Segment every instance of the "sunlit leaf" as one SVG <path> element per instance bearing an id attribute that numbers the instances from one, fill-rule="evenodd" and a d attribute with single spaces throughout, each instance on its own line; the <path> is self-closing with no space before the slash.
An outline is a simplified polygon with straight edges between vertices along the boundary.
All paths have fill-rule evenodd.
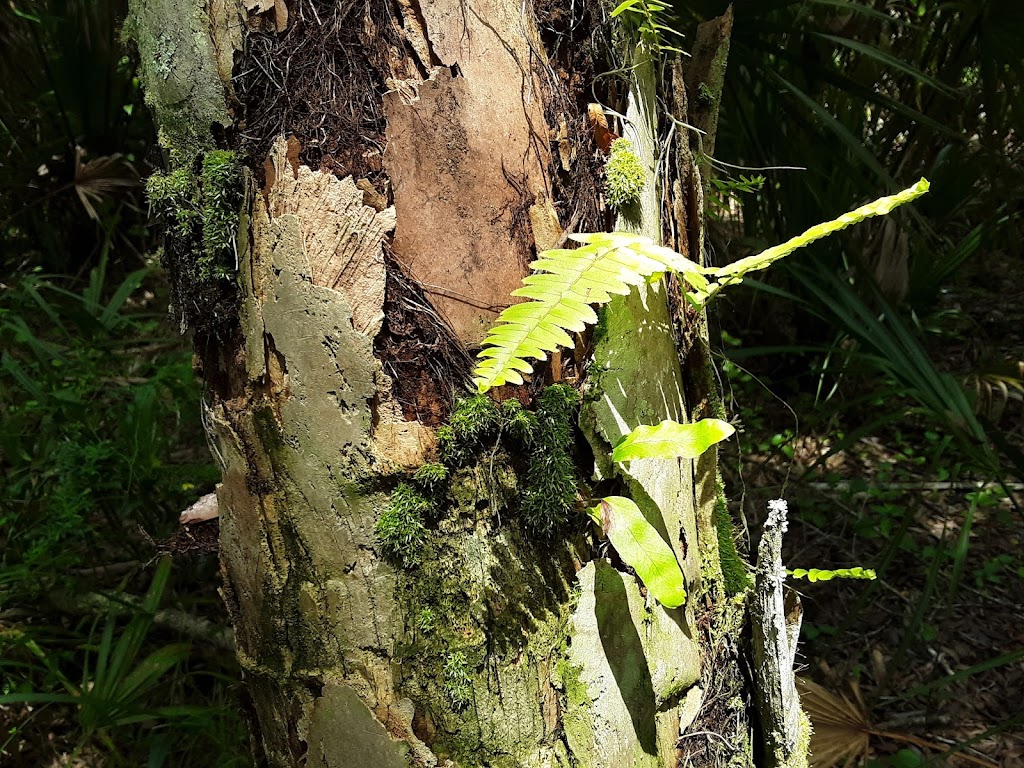
<path id="1" fill-rule="evenodd" d="M 698 271 L 699 267 L 671 249 L 658 245 L 648 238 L 626 232 L 577 234 L 572 239 L 583 244 L 580 248 L 543 251 L 531 265 L 535 272 L 524 279 L 522 287 L 513 291 L 513 296 L 524 297 L 531 301 L 513 305 L 503 311 L 485 340 L 473 377 L 480 392 L 505 384 L 522 384 L 522 373 L 531 373 L 533 369 L 528 359 L 546 359 L 548 353 L 562 347 L 573 347 L 573 341 L 566 331 L 580 332 L 597 321 L 597 315 L 591 307 L 608 303 L 614 295 L 627 295 L 633 287 L 667 271 L 674 271 L 685 275 Z"/>
<path id="2" fill-rule="evenodd" d="M 861 567 L 830 570 L 811 568 L 813 569 L 799 569 L 787 570 L 788 574 L 794 578 L 805 578 L 812 583 L 831 580 L 835 578 L 843 578 L 873 580 L 877 577 L 874 570 Z"/>
<path id="3" fill-rule="evenodd" d="M 622 462 L 640 459 L 673 459 L 678 458 L 691 459 L 699 457 L 713 445 L 730 437 L 736 430 L 728 423 L 718 419 L 704 419 L 694 423 L 682 424 L 667 419 L 656 426 L 639 426 L 619 441 L 613 451 L 613 461 Z"/>
<path id="4" fill-rule="evenodd" d="M 610 18 L 615 18 L 624 12 L 630 9 L 642 0 L 625 0 L 621 3 L 610 13 Z"/>
<path id="5" fill-rule="evenodd" d="M 668 608 L 680 607 L 685 601 L 686 595 L 683 575 L 672 550 L 632 500 L 623 497 L 611 496 L 600 500 L 598 505 L 589 510 L 590 515 L 604 530 L 613 546 L 624 562 L 633 568 L 651 594 L 663 605 Z"/>
<path id="6" fill-rule="evenodd" d="M 847 213 L 833 220 L 816 225 L 784 243 L 767 249 L 756 255 L 741 259 L 718 269 L 716 274 L 724 283 L 748 272 L 764 269 L 780 259 L 809 244 L 868 218 L 887 214 L 897 207 L 912 201 L 925 194 L 929 188 L 929 182 L 923 178 L 914 185 L 894 195 L 883 197 Z"/>

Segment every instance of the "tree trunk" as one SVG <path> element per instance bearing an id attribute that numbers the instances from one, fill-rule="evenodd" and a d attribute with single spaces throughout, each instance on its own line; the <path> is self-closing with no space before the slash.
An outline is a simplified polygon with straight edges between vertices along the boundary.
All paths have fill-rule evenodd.
<path id="1" fill-rule="evenodd" d="M 135 1 L 128 31 L 139 48 L 143 83 L 158 122 L 169 169 L 149 182 L 151 203 L 168 228 L 164 254 L 177 313 L 194 334 L 210 442 L 224 473 L 219 492 L 223 586 L 251 705 L 253 748 L 259 764 L 277 766 L 598 766 L 753 765 L 748 696 L 738 663 L 743 610 L 728 597 L 744 589 L 748 578 L 735 553 L 713 452 L 696 462 L 634 462 L 629 477 L 617 477 L 606 455 L 627 428 L 720 413 L 702 316 L 684 310 L 671 281 L 608 305 L 596 336 L 537 374 L 533 384 L 498 396 L 538 407 L 532 447 L 514 441 L 516 408 L 479 400 L 442 428 L 468 383 L 468 357 L 541 250 L 564 242 L 563 230 L 605 229 L 611 222 L 598 205 L 600 156 L 585 114 L 595 76 L 612 68 L 599 44 L 610 25 L 597 5 L 503 0 L 345 0 Z M 677 63 L 671 99 L 677 126 L 669 155 L 659 156 L 670 122 L 655 112 L 658 72 L 649 55 L 639 53 L 623 83 L 629 137 L 647 168 L 644 203 L 630 225 L 696 259 L 702 248 L 702 189 L 691 146 L 686 94 L 700 88 L 702 111 L 718 98 L 728 39 L 727 28 L 703 73 Z M 528 516 L 529 504 L 549 505 L 567 460 L 583 498 L 593 483 L 625 487 L 677 553 L 691 594 L 685 608 L 666 610 L 601 544 L 575 507 L 569 522 Z M 566 405 L 539 393 L 546 378 L 583 389 L 582 440 L 566 439 Z M 413 471 L 429 461 L 440 474 L 432 480 Z"/>

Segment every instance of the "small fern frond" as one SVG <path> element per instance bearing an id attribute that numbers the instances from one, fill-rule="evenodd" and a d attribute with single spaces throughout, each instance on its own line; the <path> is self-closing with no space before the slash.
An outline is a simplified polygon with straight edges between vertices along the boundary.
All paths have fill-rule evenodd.
<path id="1" fill-rule="evenodd" d="M 613 295 L 627 295 L 632 287 L 670 270 L 679 272 L 691 282 L 706 282 L 698 266 L 670 249 L 656 244 L 648 238 L 625 233 L 588 233 L 572 237 L 583 245 L 576 249 L 545 250 L 530 266 L 534 271 L 512 295 L 531 299 L 505 309 L 485 340 L 474 378 L 480 392 L 508 383 L 522 384 L 522 373 L 531 373 L 533 369 L 527 359 L 545 360 L 548 353 L 562 347 L 574 347 L 574 342 L 566 331 L 579 332 L 598 321 L 592 306 L 608 303 Z"/>
<path id="2" fill-rule="evenodd" d="M 889 214 L 896 207 L 912 201 L 925 194 L 929 189 L 929 182 L 923 178 L 914 185 L 894 195 L 883 197 L 847 213 L 833 220 L 816 225 L 797 236 L 779 245 L 767 249 L 758 254 L 744 258 L 715 270 L 712 275 L 718 282 L 712 282 L 706 291 L 697 290 L 688 297 L 697 305 L 705 304 L 724 287 L 741 282 L 746 273 L 765 269 L 780 259 L 809 244 L 868 218 Z"/>

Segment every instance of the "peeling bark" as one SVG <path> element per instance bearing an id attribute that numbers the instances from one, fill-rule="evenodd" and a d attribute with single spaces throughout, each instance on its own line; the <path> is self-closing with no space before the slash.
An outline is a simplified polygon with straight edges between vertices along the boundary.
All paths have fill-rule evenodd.
<path id="1" fill-rule="evenodd" d="M 384 98 L 388 143 L 384 164 L 392 183 L 399 221 L 394 244 L 395 254 L 421 284 L 462 342 L 477 345 L 524 275 L 532 254 L 523 221 L 536 196 L 546 190 L 545 169 L 549 160 L 541 88 L 534 75 L 534 46 L 540 45 L 531 9 L 517 0 L 478 0 L 471 5 L 455 0 L 422 0 L 416 10 L 404 3 L 415 50 L 429 78 L 402 81 Z"/>

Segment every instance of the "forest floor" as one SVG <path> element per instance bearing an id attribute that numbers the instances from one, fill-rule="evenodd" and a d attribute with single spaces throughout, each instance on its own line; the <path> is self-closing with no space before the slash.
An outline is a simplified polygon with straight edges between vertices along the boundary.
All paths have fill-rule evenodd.
<path id="1" fill-rule="evenodd" d="M 786 540 L 787 568 L 874 568 L 877 581 L 792 582 L 802 595 L 804 613 L 799 660 L 803 674 L 838 696 L 830 705 L 840 723 L 825 736 L 858 752 L 868 748 L 882 766 L 919 766 L 945 755 L 950 765 L 1024 766 L 1024 529 L 1024 487 L 1008 462 L 1003 477 L 980 472 L 963 461 L 944 430 L 915 416 L 890 421 L 869 436 L 829 455 L 841 436 L 837 419 L 805 419 L 798 433 L 789 409 L 781 408 L 770 383 L 746 379 L 733 400 L 746 432 L 722 466 L 734 512 L 749 525 L 744 538 L 756 542 L 768 499 L 784 497 L 789 503 L 791 525 Z M 1024 404 L 1015 389 L 985 386 L 996 379 L 969 375 L 991 369 L 991 360 L 1024 361 L 1024 291 L 994 277 L 1013 273 L 1013 263 L 970 275 L 940 300 L 941 332 L 928 347 L 937 367 L 979 387 L 981 413 L 1017 445 L 1024 430 Z M 798 395 L 791 403 L 801 417 L 813 411 Z"/>

